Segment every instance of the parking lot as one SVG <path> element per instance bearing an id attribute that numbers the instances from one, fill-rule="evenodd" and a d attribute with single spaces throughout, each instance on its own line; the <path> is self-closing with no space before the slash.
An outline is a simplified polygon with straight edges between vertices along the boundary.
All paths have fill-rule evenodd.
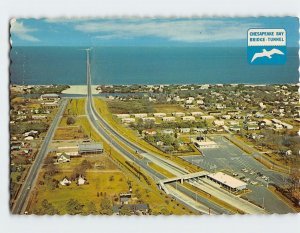
<path id="1" fill-rule="evenodd" d="M 267 168 L 250 156 L 246 154 L 225 138 L 220 136 L 210 138 L 218 144 L 219 148 L 210 148 L 200 149 L 204 156 L 184 156 L 183 159 L 204 169 L 210 172 L 224 171 L 248 183 L 248 188 L 252 190 L 252 192 L 244 195 L 250 200 L 264 207 L 269 211 L 273 213 L 287 213 L 292 211 L 286 204 L 277 198 L 272 192 L 267 189 L 269 183 L 274 183 L 277 185 L 282 186 L 286 185 L 288 179 L 287 176 L 271 170 Z"/>

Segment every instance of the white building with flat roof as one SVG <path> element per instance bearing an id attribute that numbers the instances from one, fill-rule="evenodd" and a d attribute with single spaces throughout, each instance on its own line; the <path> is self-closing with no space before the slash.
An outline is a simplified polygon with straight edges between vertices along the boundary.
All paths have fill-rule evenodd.
<path id="1" fill-rule="evenodd" d="M 146 117 L 142 118 L 142 121 L 145 122 L 155 121 L 155 117 Z"/>
<path id="2" fill-rule="evenodd" d="M 211 120 L 215 119 L 215 117 L 210 115 L 205 115 L 200 117 L 202 118 L 200 119 L 207 120 Z"/>
<path id="3" fill-rule="evenodd" d="M 161 118 L 166 116 L 166 113 L 153 113 L 153 116 L 156 117 Z"/>
<path id="4" fill-rule="evenodd" d="M 162 120 L 164 122 L 173 122 L 177 119 L 174 117 L 163 117 Z"/>
<path id="5" fill-rule="evenodd" d="M 123 123 L 134 123 L 135 121 L 135 119 L 133 118 L 122 118 L 121 121 Z"/>
<path id="6" fill-rule="evenodd" d="M 215 126 L 223 126 L 225 124 L 224 120 L 214 120 L 213 123 Z"/>
<path id="7" fill-rule="evenodd" d="M 193 142 L 197 149 L 210 148 L 217 148 L 219 147 L 217 143 L 208 139 L 204 140 L 206 141 L 201 140 L 193 139 L 193 137 L 191 141 Z"/>
<path id="8" fill-rule="evenodd" d="M 172 116 L 178 117 L 182 117 L 185 116 L 185 113 L 181 112 L 174 112 L 173 111 Z"/>
<path id="9" fill-rule="evenodd" d="M 136 118 L 144 118 L 148 116 L 147 113 L 139 113 L 138 114 L 134 114 L 132 115 Z"/>
<path id="10" fill-rule="evenodd" d="M 203 115 L 203 113 L 201 112 L 191 112 L 191 115 L 197 117 Z"/>
<path id="11" fill-rule="evenodd" d="M 130 114 L 115 114 L 116 117 L 120 119 L 126 118 L 130 118 Z"/>
<path id="12" fill-rule="evenodd" d="M 183 116 L 182 119 L 184 121 L 195 121 L 195 117 L 193 116 Z"/>
<path id="13" fill-rule="evenodd" d="M 231 191 L 239 191 L 243 190 L 247 188 L 247 183 L 233 177 L 222 172 L 219 172 L 215 173 L 209 174 L 208 173 L 207 178 L 219 184 L 223 187 L 230 190 Z"/>

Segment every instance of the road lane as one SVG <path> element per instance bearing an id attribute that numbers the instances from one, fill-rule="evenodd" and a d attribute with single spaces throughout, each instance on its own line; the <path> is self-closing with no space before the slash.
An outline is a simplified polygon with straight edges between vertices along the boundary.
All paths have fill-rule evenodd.
<path id="1" fill-rule="evenodd" d="M 162 164 L 157 164 L 166 168 L 173 173 L 186 174 L 188 173 L 188 171 L 176 164 L 172 162 L 155 155 L 155 161 L 152 154 L 129 141 L 124 137 L 117 132 L 108 124 L 107 124 L 95 110 L 93 104 L 92 94 L 91 89 L 91 79 L 89 59 L 89 51 L 87 51 L 87 81 L 88 89 L 86 105 L 86 111 L 90 122 L 94 129 L 101 135 L 103 139 L 117 150 L 121 154 L 131 161 L 139 166 L 144 170 L 156 181 L 166 178 L 166 177 L 157 172 L 148 166 L 149 160 L 157 162 L 159 161 Z M 221 214 L 225 213 L 229 214 L 233 213 L 216 204 L 196 194 L 196 199 L 204 202 L 207 208 L 211 210 L 212 213 Z M 147 154 L 147 158 L 142 159 L 140 160 L 138 159 L 125 149 L 116 141 L 112 139 L 112 135 L 132 149 L 142 154 Z M 188 189 L 182 185 L 177 185 L 177 189 L 186 195 L 195 198 L 195 193 Z M 175 184 L 170 184 L 174 187 L 175 187 Z M 189 206 L 186 202 L 185 204 Z"/>
<path id="2" fill-rule="evenodd" d="M 57 113 L 54 118 L 52 123 L 49 128 L 42 144 L 33 164 L 32 165 L 24 182 L 21 188 L 18 196 L 12 208 L 12 213 L 15 214 L 21 214 L 23 213 L 29 198 L 32 187 L 34 187 L 37 176 L 39 171 L 48 152 L 48 148 L 53 136 L 56 129 L 64 112 L 68 102 L 66 99 L 62 99 Z"/>

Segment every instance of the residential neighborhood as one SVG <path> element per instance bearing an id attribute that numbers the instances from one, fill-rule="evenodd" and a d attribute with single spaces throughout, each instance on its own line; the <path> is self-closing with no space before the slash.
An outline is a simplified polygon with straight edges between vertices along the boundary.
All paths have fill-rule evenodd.
<path id="1" fill-rule="evenodd" d="M 57 121 L 35 187 L 27 187 L 32 192 L 27 203 L 26 212 L 39 214 L 50 213 L 88 213 L 96 210 L 103 214 L 124 215 L 175 214 L 192 214 L 199 213 L 185 205 L 192 200 L 176 192 L 171 184 L 177 185 L 176 177 L 181 177 L 172 166 L 178 166 L 188 172 L 184 177 L 195 174 L 195 178 L 185 180 L 183 188 L 206 190 L 209 186 L 216 190 L 210 193 L 215 198 L 219 198 L 219 190 L 223 189 L 235 196 L 270 212 L 281 213 L 299 209 L 295 204 L 299 197 L 298 186 L 294 183 L 297 160 L 300 148 L 299 132 L 299 103 L 296 85 L 223 85 L 124 85 L 95 86 L 99 96 L 95 97 L 95 107 L 111 125 L 106 140 L 100 137 L 85 114 L 85 98 L 65 99 L 63 94 L 50 93 L 28 96 L 26 87 L 12 86 L 11 91 L 16 94 L 11 100 L 11 206 L 15 202 L 30 169 L 44 144 L 44 140 L 48 135 L 47 131 L 53 120 Z M 274 206 L 265 206 L 255 192 L 259 190 L 275 200 L 277 195 L 284 199 L 276 210 Z M 166 177 L 155 185 L 155 181 L 148 175 L 146 166 Z M 143 150 L 157 153 L 160 159 L 171 161 L 173 165 L 163 165 Z M 126 148 L 133 156 L 130 163 L 118 154 Z M 222 205 L 214 198 L 209 206 L 218 214 Z M 238 202 L 231 203 L 232 196 L 226 200 L 232 206 L 227 210 L 232 213 Z M 55 200 L 60 194 L 65 201 L 54 207 Z M 82 201 L 85 193 L 91 195 L 90 202 Z M 241 213 L 253 213 L 250 209 L 237 209 Z M 114 145 L 118 142 L 122 146 L 117 151 Z M 178 202 L 177 198 L 186 198 L 185 203 Z M 134 144 L 130 144 L 122 138 L 131 139 Z M 165 195 L 172 192 L 175 198 Z M 61 119 L 56 117 L 62 110 Z M 168 183 L 174 177 L 175 183 Z M 252 210 L 259 213 L 262 209 Z M 116 137 L 116 131 L 122 135 Z M 283 183 L 279 179 L 290 181 Z M 200 199 L 205 197 L 198 193 Z"/>

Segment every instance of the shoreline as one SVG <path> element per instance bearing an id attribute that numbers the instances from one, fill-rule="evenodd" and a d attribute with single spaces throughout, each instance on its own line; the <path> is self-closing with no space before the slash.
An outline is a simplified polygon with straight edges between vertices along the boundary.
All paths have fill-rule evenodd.
<path id="1" fill-rule="evenodd" d="M 68 85 L 71 87 L 61 92 L 63 94 L 75 94 L 86 95 L 87 93 L 87 85 Z M 93 94 L 97 94 L 100 92 L 95 88 L 99 85 L 91 85 L 92 93 Z"/>
<path id="2" fill-rule="evenodd" d="M 208 86 L 214 86 L 229 85 L 234 86 L 238 85 L 242 85 L 250 87 L 272 86 L 282 85 L 295 86 L 299 86 L 299 84 L 297 83 L 274 84 L 256 84 L 236 83 L 233 83 L 229 84 L 141 84 L 139 85 L 152 86 L 167 86 L 176 85 L 187 86 L 191 85 Z M 73 94 L 86 95 L 87 93 L 87 87 L 84 83 L 84 85 L 67 85 L 70 87 L 60 92 L 63 94 Z M 41 85 L 37 84 L 33 85 L 28 84 L 28 85 L 11 84 L 11 86 L 20 87 L 25 87 L 46 86 L 52 86 L 50 85 Z M 96 85 L 91 85 L 92 90 L 92 94 L 101 94 L 100 90 L 96 90 L 96 89 L 100 84 Z M 117 85 L 126 86 L 135 85 L 133 84 L 105 84 L 108 86 L 115 86 Z M 66 85 L 68 84 L 63 84 Z M 61 85 L 56 85 L 59 86 Z"/>

